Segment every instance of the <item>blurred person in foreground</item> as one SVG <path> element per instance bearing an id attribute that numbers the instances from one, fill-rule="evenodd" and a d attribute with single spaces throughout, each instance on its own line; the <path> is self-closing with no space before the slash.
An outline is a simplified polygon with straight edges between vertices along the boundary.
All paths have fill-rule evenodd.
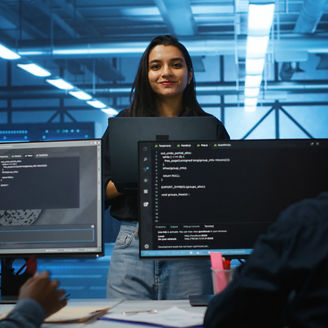
<path id="1" fill-rule="evenodd" d="M 328 192 L 324 192 L 314 198 L 301 201 L 292 205 L 282 212 L 278 219 L 269 229 L 267 233 L 260 236 L 254 246 L 254 250 L 246 263 L 238 268 L 235 273 L 232 281 L 223 292 L 215 296 L 209 304 L 204 320 L 204 328 L 225 327 L 258 327 L 319 328 L 328 327 Z"/>

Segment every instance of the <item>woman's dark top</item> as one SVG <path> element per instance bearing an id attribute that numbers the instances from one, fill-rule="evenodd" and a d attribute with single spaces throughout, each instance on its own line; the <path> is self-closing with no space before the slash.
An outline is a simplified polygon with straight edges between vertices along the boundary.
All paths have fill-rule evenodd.
<path id="1" fill-rule="evenodd" d="M 119 220 L 134 221 L 138 221 L 137 193 L 137 192 L 119 196 L 111 200 L 106 200 L 106 207 L 111 206 L 110 212 L 111 216 Z M 104 157 L 104 177 L 105 187 L 111 179 L 109 164 L 109 150 L 108 131 L 108 127 L 103 135 Z M 218 129 L 217 136 L 218 140 L 229 140 L 230 138 L 225 128 L 222 123 L 218 119 Z M 116 117 L 130 117 L 129 109 L 125 109 L 120 112 Z M 180 116 L 197 116 L 186 112 L 182 112 Z M 204 116 L 212 116 L 209 114 L 204 112 Z"/>

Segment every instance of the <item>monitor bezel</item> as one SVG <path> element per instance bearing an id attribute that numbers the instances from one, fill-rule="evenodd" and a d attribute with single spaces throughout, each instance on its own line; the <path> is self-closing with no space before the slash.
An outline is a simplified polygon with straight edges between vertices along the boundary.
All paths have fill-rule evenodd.
<path id="1" fill-rule="evenodd" d="M 59 140 L 30 141 L 22 142 L 23 141 L 15 142 L 0 142 L 0 147 L 16 147 L 22 146 L 22 148 L 39 148 L 46 148 L 47 146 L 59 143 L 63 145 L 62 147 L 74 147 L 75 144 L 86 143 L 86 146 L 95 144 L 97 149 L 96 151 L 99 157 L 96 161 L 100 171 L 96 173 L 98 180 L 98 184 L 97 188 L 98 192 L 97 207 L 98 214 L 97 223 L 97 242 L 96 246 L 90 247 L 76 247 L 54 248 L 47 248 L 46 252 L 39 251 L 42 248 L 28 248 L 27 251 L 23 252 L 18 249 L 6 253 L 5 250 L 0 248 L 0 258 L 24 258 L 34 256 L 39 258 L 43 257 L 60 258 L 91 257 L 91 258 L 104 256 L 104 238 L 103 227 L 104 205 L 104 200 L 103 202 L 104 194 L 103 171 L 103 142 L 101 138 L 94 138 L 90 139 L 81 139 Z"/>
<path id="2" fill-rule="evenodd" d="M 186 254 L 178 255 L 167 255 L 171 250 L 163 251 L 158 251 L 163 253 L 163 255 L 156 255 L 157 250 L 153 250 L 147 251 L 142 249 L 142 225 L 140 222 L 139 227 L 139 257 L 142 259 L 163 259 L 168 260 L 192 258 L 193 259 L 204 258 L 208 258 L 210 252 L 221 252 L 226 258 L 233 259 L 247 259 L 251 254 L 254 248 L 238 248 L 234 249 L 230 248 L 220 249 L 206 249 L 201 253 L 207 252 L 208 254 L 197 255 L 195 254 L 190 255 Z M 205 143 L 212 142 L 224 144 L 230 144 L 236 142 L 255 142 L 253 143 L 262 142 L 266 142 L 268 143 L 277 142 L 285 143 L 287 147 L 290 146 L 294 143 L 308 143 L 309 146 L 318 147 L 322 142 L 326 148 L 328 144 L 328 139 L 303 139 L 299 138 L 297 139 L 266 139 L 220 140 L 198 140 L 199 143 L 203 142 Z M 138 145 L 139 155 L 143 146 L 146 143 L 156 144 L 156 141 L 150 140 L 139 141 Z M 141 212 L 141 201 L 140 197 L 141 193 L 139 190 L 138 197 L 138 202 L 139 220 L 142 221 Z M 141 189 L 142 183 L 142 177 L 140 174 L 139 179 L 139 189 Z M 169 143 L 178 143 L 182 140 L 168 140 Z M 138 163 L 140 172 L 142 160 L 141 162 L 140 157 Z M 190 140 L 188 141 L 184 140 L 185 143 L 191 142 L 195 143 L 195 140 Z M 271 226 L 275 221 L 274 219 L 270 225 Z M 190 251 L 190 249 L 187 249 L 183 252 Z"/>

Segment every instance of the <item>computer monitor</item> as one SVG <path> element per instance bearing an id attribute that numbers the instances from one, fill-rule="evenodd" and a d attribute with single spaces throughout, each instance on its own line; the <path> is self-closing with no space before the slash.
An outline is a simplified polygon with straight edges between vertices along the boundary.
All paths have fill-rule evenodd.
<path id="1" fill-rule="evenodd" d="M 102 146 L 100 138 L 90 140 L 54 141 L 17 143 L 0 143 L 0 257 L 9 256 L 14 257 L 36 255 L 53 255 L 57 256 L 70 255 L 99 255 L 103 254 L 102 223 L 103 202 L 102 197 L 103 192 L 102 179 Z"/>
<path id="2" fill-rule="evenodd" d="M 323 191 L 328 191 L 328 140 L 297 139 L 299 140 L 235 140 L 222 142 L 214 141 L 169 141 L 163 142 L 145 141 L 139 143 L 139 164 L 140 258 L 199 257 L 208 256 L 211 251 L 221 252 L 225 257 L 238 258 L 247 257 L 251 252 L 256 238 L 267 230 L 268 226 L 274 222 L 281 211 L 293 203 L 308 197 L 313 197 Z"/>
<path id="3" fill-rule="evenodd" d="M 217 138 L 219 120 L 212 116 L 206 116 L 204 117 L 121 117 L 109 118 L 108 123 L 109 131 L 108 138 L 110 158 L 110 165 L 111 177 L 119 191 L 136 191 L 138 184 L 138 142 L 142 140 L 195 140 L 199 139 L 206 140 L 213 140 Z"/>

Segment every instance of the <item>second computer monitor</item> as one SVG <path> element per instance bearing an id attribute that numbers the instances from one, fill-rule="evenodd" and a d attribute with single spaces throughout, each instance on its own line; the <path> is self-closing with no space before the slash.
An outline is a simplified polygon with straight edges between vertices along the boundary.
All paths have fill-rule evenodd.
<path id="1" fill-rule="evenodd" d="M 224 142 L 212 141 L 187 141 L 139 142 L 139 159 L 140 257 L 148 258 L 208 256 L 210 251 L 219 251 L 228 257 L 245 257 L 251 253 L 255 239 L 269 227 L 276 219 L 280 212 L 296 201 L 309 197 L 314 197 L 320 192 L 328 190 L 328 140 L 297 139 L 299 140 L 236 140 Z"/>
<path id="2" fill-rule="evenodd" d="M 102 145 L 100 139 L 91 139 L 87 140 L 55 141 L 15 143 L 0 143 L 0 256 L 10 256 L 51 255 L 55 256 L 72 255 L 101 255 L 103 251 L 102 228 L 103 200 L 102 163 Z"/>

